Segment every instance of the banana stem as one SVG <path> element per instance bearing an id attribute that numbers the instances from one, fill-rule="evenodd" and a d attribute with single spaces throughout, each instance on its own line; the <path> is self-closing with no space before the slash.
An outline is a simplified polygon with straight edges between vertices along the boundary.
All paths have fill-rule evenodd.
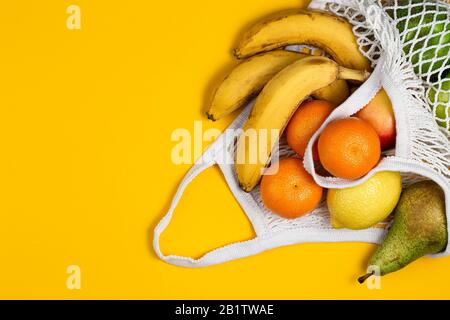
<path id="1" fill-rule="evenodd" d="M 373 272 L 369 273 L 359 278 L 358 277 L 358 282 L 361 284 L 365 283 L 364 282 L 375 274 L 376 273 Z"/>
<path id="2" fill-rule="evenodd" d="M 351 80 L 355 81 L 362 82 L 366 81 L 370 75 L 369 71 L 363 70 L 356 70 L 347 68 L 340 66 L 339 69 L 339 76 L 338 76 L 340 80 Z"/>

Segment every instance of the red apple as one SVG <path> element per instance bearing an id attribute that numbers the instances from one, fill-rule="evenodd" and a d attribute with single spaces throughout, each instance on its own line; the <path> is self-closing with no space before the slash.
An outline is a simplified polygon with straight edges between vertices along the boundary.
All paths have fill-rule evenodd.
<path id="1" fill-rule="evenodd" d="M 388 150 L 395 147 L 396 139 L 396 127 L 395 116 L 390 99 L 384 89 L 381 89 L 372 101 L 363 109 L 356 114 L 357 117 L 369 123 L 375 130 L 379 136 L 382 150 Z"/>

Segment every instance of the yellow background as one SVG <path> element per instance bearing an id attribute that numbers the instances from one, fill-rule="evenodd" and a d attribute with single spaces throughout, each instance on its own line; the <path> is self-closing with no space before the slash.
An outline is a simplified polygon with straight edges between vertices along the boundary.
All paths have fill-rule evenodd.
<path id="1" fill-rule="evenodd" d="M 364 262 L 374 247 L 367 244 L 307 244 L 278 249 L 253 257 L 209 268 L 192 270 L 170 266 L 158 260 L 151 248 L 152 230 L 165 211 L 177 185 L 190 166 L 175 166 L 171 161 L 171 132 L 177 128 L 193 129 L 193 120 L 203 120 L 201 111 L 213 85 L 233 63 L 230 52 L 240 32 L 258 18 L 276 10 L 297 6 L 296 0 L 158 1 L 106 1 L 102 0 L 46 1 L 4 1 L 0 13 L 0 136 L 1 142 L 0 175 L 0 298 L 184 298 L 284 299 L 315 298 L 450 298 L 450 259 L 423 259 L 403 271 L 383 279 L 381 291 L 370 291 L 354 281 L 364 270 Z M 230 242 L 253 238 L 253 232 L 245 216 L 233 198 L 217 168 L 204 172 L 189 188 L 178 209 L 173 223 L 162 239 L 164 252 L 198 256 L 206 251 Z M 82 30 L 66 29 L 66 7 L 72 3 L 80 5 L 82 16 Z M 82 274 L 82 289 L 74 292 L 66 288 L 66 267 L 79 264 Z M 232 117 L 214 125 L 204 120 L 204 127 L 226 128 Z"/>

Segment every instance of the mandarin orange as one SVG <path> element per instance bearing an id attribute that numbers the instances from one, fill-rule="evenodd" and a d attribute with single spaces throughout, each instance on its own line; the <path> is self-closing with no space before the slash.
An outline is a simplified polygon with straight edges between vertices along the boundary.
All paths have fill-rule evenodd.
<path id="1" fill-rule="evenodd" d="M 287 219 L 294 219 L 302 216 L 316 208 L 322 199 L 323 190 L 304 169 L 301 159 L 291 158 L 282 160 L 268 169 L 261 182 L 261 193 L 262 199 L 266 207 L 275 213 Z"/>
<path id="2" fill-rule="evenodd" d="M 376 132 L 371 125 L 361 119 L 352 117 L 347 119 L 337 120 L 329 124 L 322 133 L 319 139 L 318 148 L 320 161 L 325 169 L 333 175 L 337 177 L 351 180 L 361 178 L 377 165 L 380 159 L 381 153 L 380 141 Z"/>
<path id="3" fill-rule="evenodd" d="M 299 156 L 303 158 L 308 144 L 311 138 L 335 108 L 336 106 L 329 102 L 321 100 L 312 100 L 302 104 L 292 118 L 287 127 L 286 132 L 287 143 Z M 316 143 L 313 148 L 313 155 L 314 161 L 318 161 L 319 157 Z"/>

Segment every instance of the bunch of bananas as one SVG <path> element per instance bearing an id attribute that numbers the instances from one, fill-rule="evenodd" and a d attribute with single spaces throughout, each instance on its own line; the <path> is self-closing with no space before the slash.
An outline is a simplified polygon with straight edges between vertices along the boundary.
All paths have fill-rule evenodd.
<path id="1" fill-rule="evenodd" d="M 350 23 L 346 20 L 326 12 L 302 8 L 280 12 L 264 19 L 249 29 L 233 52 L 236 58 L 243 60 L 225 79 L 217 89 L 206 113 L 209 119 L 218 120 L 245 105 L 250 99 L 259 94 L 241 137 L 238 142 L 236 158 L 241 159 L 248 159 L 249 147 L 245 142 L 245 132 L 251 129 L 257 132 L 262 129 L 269 131 L 276 129 L 280 136 L 300 104 L 310 96 L 332 102 L 338 105 L 348 98 L 350 91 L 346 80 L 361 82 L 366 80 L 371 69 L 371 63 L 360 51 Z M 270 160 L 270 154 L 278 141 L 267 141 L 265 147 L 269 152 L 255 163 L 236 161 L 235 168 L 241 188 L 248 193 L 259 183 L 264 169 Z M 291 45 L 309 45 L 319 48 L 331 57 L 312 56 L 280 49 Z"/>

